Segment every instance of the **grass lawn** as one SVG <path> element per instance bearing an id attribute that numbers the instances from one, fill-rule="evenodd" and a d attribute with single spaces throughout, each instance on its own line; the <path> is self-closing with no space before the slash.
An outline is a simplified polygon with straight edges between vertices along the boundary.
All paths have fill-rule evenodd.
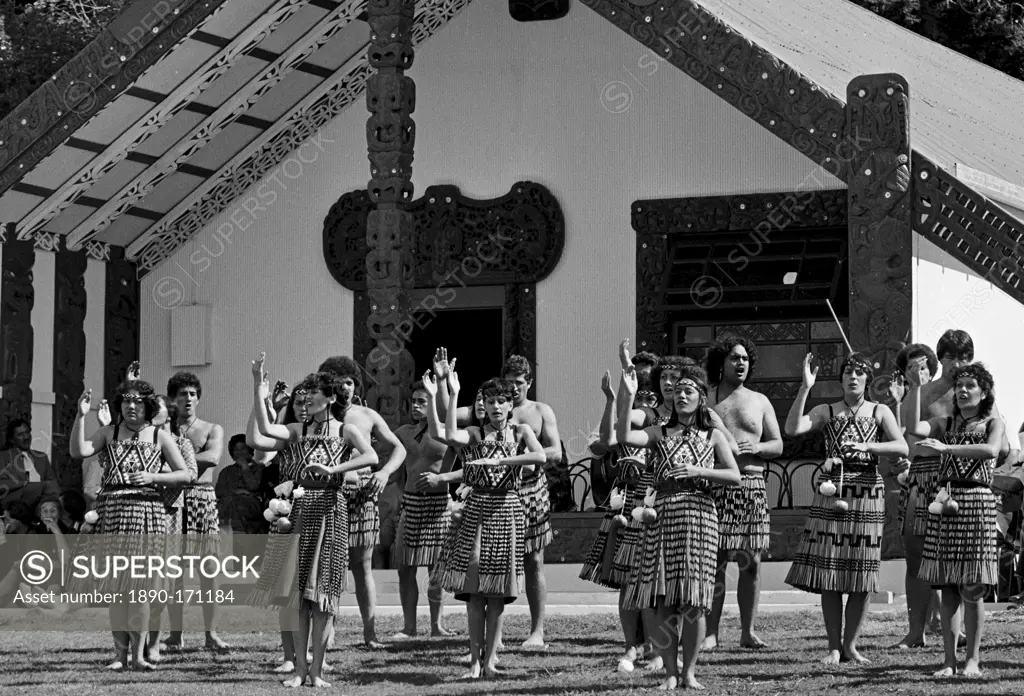
<path id="1" fill-rule="evenodd" d="M 1024 612 L 989 613 L 980 678 L 936 680 L 929 675 L 941 665 L 941 647 L 933 642 L 928 648 L 905 653 L 885 649 L 903 636 L 906 620 L 901 612 L 874 612 L 867 622 L 861 648 L 870 665 L 826 668 L 817 662 L 824 654 L 823 627 L 818 613 L 768 613 L 759 619 L 759 633 L 771 647 L 758 653 L 733 647 L 738 639 L 738 618 L 734 615 L 723 618 L 724 648 L 701 656 L 697 677 L 714 693 L 793 696 L 828 693 L 857 694 L 928 694 L 934 696 L 961 694 L 1024 694 Z M 510 649 L 502 654 L 502 664 L 510 673 L 499 681 L 459 682 L 456 678 L 466 670 L 455 662 L 468 651 L 464 614 L 451 616 L 447 624 L 464 633 L 456 638 L 412 641 L 374 653 L 354 646 L 362 639 L 358 617 L 343 617 L 338 624 L 338 647 L 328 655 L 337 671 L 327 677 L 336 688 L 330 692 L 364 696 L 419 694 L 622 694 L 655 688 L 660 679 L 641 670 L 626 676 L 613 671 L 620 652 L 620 633 L 615 615 L 552 616 L 548 621 L 549 648 L 541 653 Z M 75 694 L 228 694 L 246 696 L 283 693 L 271 671 L 279 654 L 274 618 L 268 614 L 264 633 L 232 632 L 228 619 L 221 634 L 235 649 L 226 657 L 193 650 L 168 657 L 155 674 L 109 673 L 101 668 L 110 658 L 108 634 L 75 631 L 73 621 L 61 632 L 0 631 L 0 694 Z M 513 647 L 525 637 L 529 617 L 509 616 L 506 622 L 506 643 Z M 379 618 L 378 631 L 383 637 L 400 628 L 399 617 Z M 198 613 L 186 616 L 187 625 L 202 625 Z M 202 634 L 191 633 L 193 646 Z"/>

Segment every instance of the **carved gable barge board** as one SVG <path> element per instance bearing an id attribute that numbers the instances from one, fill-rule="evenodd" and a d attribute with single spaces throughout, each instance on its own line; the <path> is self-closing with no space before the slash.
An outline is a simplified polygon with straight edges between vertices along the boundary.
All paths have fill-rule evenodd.
<path id="1" fill-rule="evenodd" d="M 33 267 L 35 259 L 35 249 L 32 241 L 18 241 L 13 238 L 13 224 L 7 224 L 2 256 L 2 278 L 0 282 L 0 385 L 3 389 L 3 396 L 0 400 L 0 433 L 5 432 L 7 423 L 14 418 L 31 419 L 32 403 L 31 379 L 32 375 L 34 338 L 31 315 L 34 304 Z"/>
<path id="2" fill-rule="evenodd" d="M 165 57 L 175 46 L 198 28 L 228 0 L 135 0 L 85 48 L 0 122 L 0 194 L 4 193 L 86 123 L 114 98 L 123 92 L 148 69 Z"/>
<path id="3" fill-rule="evenodd" d="M 851 162 L 851 175 L 848 183 L 849 207 L 850 341 L 853 349 L 867 355 L 874 365 L 876 377 L 869 386 L 869 400 L 893 405 L 894 401 L 889 394 L 889 375 L 896 367 L 895 360 L 912 328 L 913 260 L 912 199 L 910 180 L 910 89 L 904 77 L 894 74 L 861 75 L 850 82 L 847 89 L 847 124 L 849 132 L 856 132 L 859 145 Z"/>
<path id="4" fill-rule="evenodd" d="M 671 267 L 668 261 L 668 236 L 675 233 L 724 230 L 735 231 L 755 230 L 760 225 L 768 225 L 770 229 L 812 227 L 840 223 L 847 218 L 847 190 L 830 190 L 687 198 L 637 200 L 631 206 L 631 224 L 637 235 L 636 318 L 636 350 L 648 350 L 664 354 L 670 349 L 666 331 L 668 296 L 668 281 Z"/>
<path id="5" fill-rule="evenodd" d="M 414 217 L 413 284 L 415 289 L 455 288 L 466 286 L 503 285 L 505 290 L 504 354 L 520 353 L 536 366 L 536 284 L 548 276 L 558 264 L 564 248 L 565 222 L 559 203 L 550 190 L 535 182 L 517 182 L 507 195 L 488 201 L 469 200 L 455 186 L 433 186 L 407 207 Z M 366 217 L 373 206 L 366 192 L 361 190 L 342 195 L 325 218 L 323 238 L 325 263 L 335 280 L 354 292 L 354 358 L 361 363 L 374 345 L 366 324 L 369 314 L 365 260 L 368 249 L 365 232 Z M 444 292 L 438 292 L 439 305 L 433 309 L 443 309 Z"/>
<path id="6" fill-rule="evenodd" d="M 141 275 L 145 275 L 170 256 L 242 195 L 269 175 L 301 145 L 316 136 L 317 132 L 363 95 L 367 79 L 373 73 L 364 50 L 351 59 L 332 76 L 316 87 L 270 129 L 259 135 L 207 180 L 172 208 L 159 223 L 151 227 L 128 247 L 128 258 L 138 262 Z M 473 0 L 420 0 L 413 29 L 413 45 L 417 46 L 438 32 Z M 272 195 L 265 190 L 269 186 L 265 181 L 253 194 L 261 197 Z"/>
<path id="7" fill-rule="evenodd" d="M 663 0 L 639 8 L 623 0 L 582 0 L 582 3 L 674 65 L 844 182 L 849 182 L 849 162 L 858 147 L 855 138 L 847 134 L 843 101 L 736 31 L 712 13 L 688 0 Z M 919 151 L 912 151 L 914 230 L 1024 305 L 1024 226 L 994 202 L 939 167 Z"/>
<path id="8" fill-rule="evenodd" d="M 125 378 L 129 364 L 139 358 L 140 285 L 135 264 L 124 259 L 124 247 L 111 247 L 110 261 L 105 264 L 105 321 L 104 330 L 105 342 L 103 394 L 110 395 Z M 91 386 L 95 393 L 98 387 Z"/>
<path id="9" fill-rule="evenodd" d="M 62 490 L 82 490 L 83 479 L 81 463 L 71 458 L 69 450 L 70 434 L 77 415 L 78 400 L 85 388 L 84 381 L 86 346 L 85 322 L 87 303 L 85 276 L 89 256 L 85 250 L 74 252 L 61 248 L 55 255 L 54 334 L 53 357 L 53 387 L 55 394 L 55 402 L 53 407 L 51 460 Z"/>

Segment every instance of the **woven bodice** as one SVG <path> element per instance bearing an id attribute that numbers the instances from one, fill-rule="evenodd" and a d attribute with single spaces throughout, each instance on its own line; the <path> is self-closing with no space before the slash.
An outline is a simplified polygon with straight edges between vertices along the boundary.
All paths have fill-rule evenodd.
<path id="1" fill-rule="evenodd" d="M 879 425 L 873 416 L 853 416 L 849 414 L 831 415 L 824 429 L 826 457 L 843 459 L 843 468 L 850 473 L 877 468 L 877 456 L 867 452 L 857 452 L 843 456 L 843 446 L 852 443 L 879 442 Z"/>
<path id="2" fill-rule="evenodd" d="M 158 431 L 154 430 L 153 440 L 141 440 L 137 433 L 131 439 L 117 439 L 120 426 L 115 426 L 113 438 L 99 455 L 103 468 L 103 479 L 101 484 L 105 487 L 130 486 L 128 478 L 130 474 L 142 472 L 159 473 L 163 464 L 162 452 L 158 440 Z"/>
<path id="3" fill-rule="evenodd" d="M 940 460 L 939 483 L 952 482 L 959 482 L 991 486 L 996 460 L 970 458 L 943 453 Z M 942 441 L 948 445 L 979 445 L 988 442 L 988 429 L 989 419 L 969 425 L 962 421 L 956 425 L 951 418 Z"/>
<path id="4" fill-rule="evenodd" d="M 293 455 L 296 479 L 311 480 L 340 485 L 343 483 L 344 474 L 325 475 L 309 471 L 304 471 L 307 466 L 314 464 L 319 464 L 328 467 L 336 466 L 348 461 L 352 448 L 342 437 L 337 437 L 318 435 L 302 435 L 295 444 Z M 286 480 L 282 470 L 281 480 Z"/>
<path id="5" fill-rule="evenodd" d="M 498 438 L 480 440 L 464 448 L 462 452 L 464 461 L 463 483 L 473 488 L 518 490 L 523 478 L 522 466 L 490 465 L 479 464 L 481 460 L 510 458 L 520 453 L 520 448 L 513 428 L 509 426 L 499 433 L 495 433 Z"/>
<path id="6" fill-rule="evenodd" d="M 673 479 L 671 469 L 685 465 L 693 467 L 714 468 L 715 462 L 714 450 L 711 440 L 711 430 L 689 429 L 676 435 L 667 436 L 662 425 L 663 438 L 652 447 L 649 461 L 653 472 L 653 480 L 656 487 Z M 705 479 L 688 479 L 687 483 L 695 490 L 711 491 L 711 483 Z"/>

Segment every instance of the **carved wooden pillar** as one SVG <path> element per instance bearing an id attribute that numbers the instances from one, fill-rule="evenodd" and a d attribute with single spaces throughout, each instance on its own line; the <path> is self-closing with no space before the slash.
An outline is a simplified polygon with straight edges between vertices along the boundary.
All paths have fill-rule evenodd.
<path id="1" fill-rule="evenodd" d="M 870 387 L 869 400 L 889 402 L 888 376 L 895 367 L 894 360 L 911 328 L 913 255 L 912 250 L 912 196 L 910 192 L 909 87 L 905 79 L 894 74 L 860 76 L 851 81 L 847 90 L 846 123 L 848 140 L 853 146 L 848 183 L 849 266 L 851 294 L 850 309 L 850 340 L 854 349 L 869 355 L 875 367 L 876 379 Z"/>
<path id="2" fill-rule="evenodd" d="M 84 380 L 86 345 L 85 322 L 87 302 L 85 280 L 88 258 L 85 251 L 72 252 L 62 248 L 56 254 L 53 366 L 53 386 L 56 400 L 53 408 L 51 461 L 62 489 L 82 492 L 83 478 L 81 463 L 71 458 L 68 444 L 76 416 L 78 400 L 85 387 Z"/>
<path id="3" fill-rule="evenodd" d="M 35 257 L 33 241 L 15 241 L 13 225 L 8 225 L 3 233 L 2 276 L 0 283 L 0 385 L 4 389 L 0 402 L 0 434 L 4 434 L 8 422 L 15 418 L 31 419 L 32 403 L 31 380 L 32 376 L 34 335 L 30 317 L 34 305 L 33 268 Z"/>
<path id="4" fill-rule="evenodd" d="M 139 358 L 140 292 L 140 285 L 135 264 L 124 259 L 124 247 L 111 247 L 110 259 L 105 265 L 104 385 L 88 385 L 93 391 L 93 402 L 98 403 L 96 396 L 99 391 L 105 396 L 112 396 L 114 390 L 126 377 L 129 364 Z"/>
<path id="5" fill-rule="evenodd" d="M 367 122 L 367 138 L 371 171 L 368 193 L 377 210 L 370 211 L 367 222 L 367 290 L 370 300 L 369 332 L 375 344 L 366 361 L 367 401 L 393 428 L 403 420 L 408 408 L 408 388 L 413 380 L 414 360 L 404 345 L 411 327 L 409 308 L 408 292 L 413 286 L 412 240 L 413 216 L 405 209 L 413 194 L 411 176 L 416 126 L 410 116 L 415 107 L 415 87 L 412 79 L 403 74 L 413 63 L 412 33 L 416 0 L 370 0 L 367 7 L 372 39 L 368 52 L 369 65 L 379 71 L 367 80 L 367 107 L 371 114 Z"/>

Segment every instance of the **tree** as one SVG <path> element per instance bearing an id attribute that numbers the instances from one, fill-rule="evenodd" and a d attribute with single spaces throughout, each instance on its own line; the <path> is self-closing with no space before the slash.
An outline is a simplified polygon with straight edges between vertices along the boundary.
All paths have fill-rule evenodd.
<path id="1" fill-rule="evenodd" d="M 1024 0 L 851 0 L 859 5 L 922 36 L 1018 79 L 1024 80 Z"/>
<path id="2" fill-rule="evenodd" d="M 39 0 L 32 2 L 13 0 L 0 0 L 0 118 L 7 115 L 87 45 L 131 0 Z"/>

